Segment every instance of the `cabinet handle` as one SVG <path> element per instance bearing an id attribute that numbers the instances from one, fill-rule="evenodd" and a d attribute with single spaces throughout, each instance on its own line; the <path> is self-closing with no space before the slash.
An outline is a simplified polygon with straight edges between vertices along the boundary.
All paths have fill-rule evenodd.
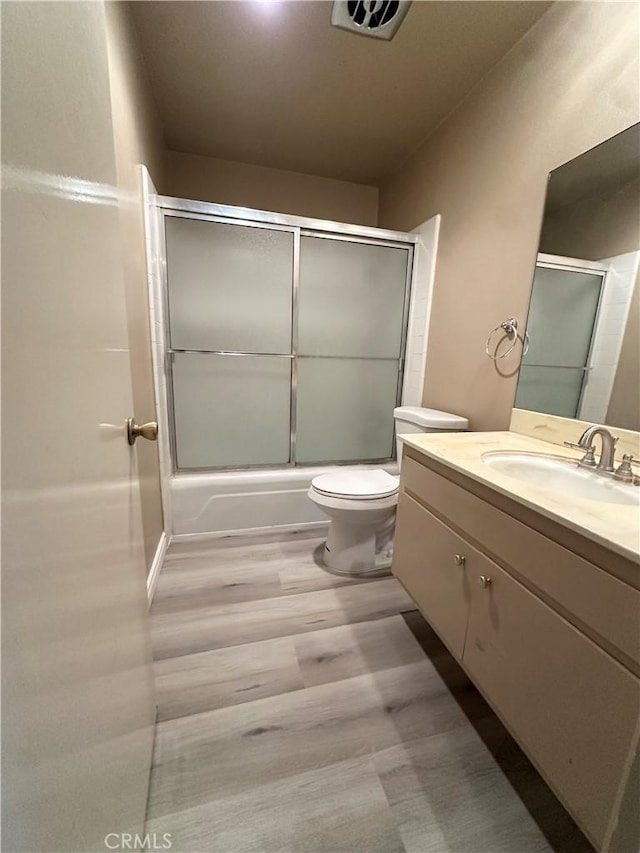
<path id="1" fill-rule="evenodd" d="M 454 557 L 454 561 L 455 565 L 460 566 L 464 566 L 466 562 L 466 557 L 463 555 L 459 554 L 455 554 Z"/>
<path id="2" fill-rule="evenodd" d="M 486 589 L 486 588 L 490 587 L 492 582 L 491 578 L 483 575 L 479 576 L 478 581 L 481 587 Z"/>

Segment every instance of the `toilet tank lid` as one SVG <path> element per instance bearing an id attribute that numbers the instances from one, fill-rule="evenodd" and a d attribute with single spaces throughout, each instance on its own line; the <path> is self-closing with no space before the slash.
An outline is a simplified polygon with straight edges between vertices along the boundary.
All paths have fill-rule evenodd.
<path id="1" fill-rule="evenodd" d="M 468 419 L 454 414 L 428 408 L 416 407 L 409 406 L 407 407 L 398 407 L 394 409 L 394 418 L 420 426 L 427 428 L 445 431 L 462 430 L 468 429 L 469 425 Z"/>

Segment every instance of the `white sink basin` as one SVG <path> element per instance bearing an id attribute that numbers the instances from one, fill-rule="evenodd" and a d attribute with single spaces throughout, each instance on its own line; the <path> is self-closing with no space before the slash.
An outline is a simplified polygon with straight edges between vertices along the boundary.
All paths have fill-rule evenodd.
<path id="1" fill-rule="evenodd" d="M 575 498 L 610 503 L 640 506 L 640 487 L 618 482 L 606 476 L 577 466 L 577 462 L 563 458 L 532 453 L 506 452 L 489 452 L 482 455 L 482 461 L 493 469 L 518 480 Z"/>

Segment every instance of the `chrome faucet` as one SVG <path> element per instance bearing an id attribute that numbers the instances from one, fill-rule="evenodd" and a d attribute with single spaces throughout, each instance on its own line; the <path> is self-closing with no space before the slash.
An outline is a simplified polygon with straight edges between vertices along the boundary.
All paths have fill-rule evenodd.
<path id="1" fill-rule="evenodd" d="M 595 469 L 606 472 L 613 472 L 615 467 L 613 467 L 615 448 L 618 438 L 613 436 L 606 428 L 594 425 L 586 429 L 579 439 L 577 443 L 565 441 L 565 445 L 586 450 L 585 456 L 578 463 L 579 467 Z M 602 445 L 601 450 L 600 460 L 596 463 L 594 448 L 592 441 L 596 434 L 600 436 Z"/>

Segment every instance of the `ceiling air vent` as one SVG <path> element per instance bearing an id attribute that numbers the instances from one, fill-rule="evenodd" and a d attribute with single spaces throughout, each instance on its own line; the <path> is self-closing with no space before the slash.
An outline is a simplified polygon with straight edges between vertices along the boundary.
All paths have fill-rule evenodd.
<path id="1" fill-rule="evenodd" d="M 387 40 L 391 39 L 400 25 L 408 10 L 411 0 L 334 0 L 331 21 L 332 25 L 363 35 Z"/>

